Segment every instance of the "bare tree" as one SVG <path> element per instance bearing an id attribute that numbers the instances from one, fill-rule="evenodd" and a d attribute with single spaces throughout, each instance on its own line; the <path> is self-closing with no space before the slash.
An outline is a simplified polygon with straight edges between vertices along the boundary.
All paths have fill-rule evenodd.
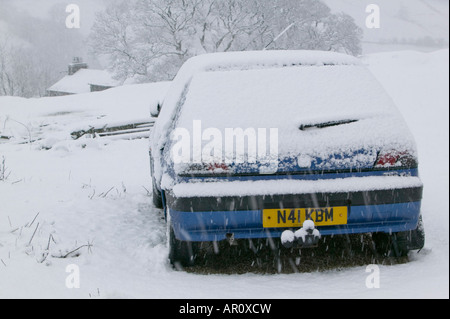
<path id="1" fill-rule="evenodd" d="M 50 12 L 49 18 L 41 19 L 33 17 L 26 13 L 19 11 L 10 3 L 3 3 L 0 12 L 0 20 L 8 25 L 8 34 L 0 33 L 0 95 L 11 95 L 25 97 L 39 97 L 45 95 L 46 89 L 64 76 L 67 69 L 67 64 L 72 60 L 73 56 L 83 56 L 83 38 L 77 30 L 69 30 L 64 27 L 65 11 L 64 4 L 55 5 Z"/>
<path id="2" fill-rule="evenodd" d="M 111 62 L 110 67 L 121 80 L 132 77 L 146 81 L 165 80 L 173 78 L 179 68 L 187 59 L 200 53 L 272 49 L 303 49 L 341 51 L 356 55 L 360 54 L 361 31 L 349 16 L 342 14 L 332 14 L 329 8 L 319 0 L 135 0 L 130 0 L 110 6 L 106 11 L 98 15 L 91 36 L 91 46 L 95 54 L 108 56 Z"/>
<path id="3" fill-rule="evenodd" d="M 144 41 L 136 37 L 134 7 L 126 1 L 114 6 L 109 6 L 106 11 L 98 14 L 96 18 L 96 22 L 93 27 L 90 39 L 92 53 L 99 55 L 106 55 L 110 57 L 111 64 L 110 68 L 115 70 L 118 77 L 124 79 L 137 75 L 147 77 L 148 66 L 153 58 L 152 41 L 148 40 Z"/>
<path id="4" fill-rule="evenodd" d="M 12 45 L 8 39 L 0 40 L 0 95 L 4 95 L 28 97 L 33 96 L 36 92 L 33 84 L 34 78 L 33 70 L 30 61 L 32 58 L 29 54 L 29 50 L 22 46 L 16 45 Z"/>
<path id="5" fill-rule="evenodd" d="M 334 51 L 343 52 L 354 55 L 361 55 L 361 50 L 362 30 L 357 26 L 352 18 L 344 13 L 332 14 L 330 9 L 326 5 L 320 1 L 314 0 L 275 0 L 271 2 L 267 0 L 264 7 L 266 17 L 270 20 L 271 40 L 265 48 L 276 49 L 296 49 L 319 50 Z"/>
<path id="6" fill-rule="evenodd" d="M 197 18 L 197 25 L 201 25 L 200 32 L 200 42 L 204 52 L 223 52 L 240 50 L 257 49 L 256 40 L 268 29 L 261 13 L 261 8 L 256 1 L 223 0 L 219 1 L 207 1 L 205 5 L 204 13 Z"/>

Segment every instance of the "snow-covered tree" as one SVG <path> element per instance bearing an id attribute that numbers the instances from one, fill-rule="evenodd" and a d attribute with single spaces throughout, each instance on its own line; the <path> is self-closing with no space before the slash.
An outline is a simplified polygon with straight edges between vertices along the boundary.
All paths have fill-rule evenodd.
<path id="1" fill-rule="evenodd" d="M 2 95 L 28 97 L 38 96 L 40 92 L 40 84 L 39 84 L 42 68 L 37 62 L 30 49 L 22 45 L 14 45 L 6 38 L 0 40 L 0 96 Z"/>
<path id="2" fill-rule="evenodd" d="M 188 58 L 202 53 L 270 49 L 306 49 L 339 51 L 357 55 L 361 52 L 360 43 L 363 32 L 357 27 L 352 18 L 344 14 L 332 14 L 330 9 L 320 0 L 144 0 L 132 0 L 117 3 L 98 15 L 91 34 L 91 46 L 93 54 L 109 57 L 111 70 L 115 72 L 117 78 L 123 80 L 132 77 L 145 81 L 167 80 L 173 78 L 179 68 Z"/>

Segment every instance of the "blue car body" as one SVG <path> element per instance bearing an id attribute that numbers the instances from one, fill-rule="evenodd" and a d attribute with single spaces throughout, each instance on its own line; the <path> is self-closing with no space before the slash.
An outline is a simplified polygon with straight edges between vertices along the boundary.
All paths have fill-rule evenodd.
<path id="1" fill-rule="evenodd" d="M 319 154 L 308 153 L 306 162 L 299 157 L 306 148 L 299 149 L 297 153 L 282 153 L 277 160 L 276 171 L 262 174 L 260 170 L 264 163 L 228 162 L 186 164 L 180 169 L 174 161 L 171 151 L 177 141 L 169 138 L 179 123 L 184 107 L 189 104 L 189 90 L 196 85 L 191 83 L 196 75 L 211 71 L 215 66 L 219 69 L 231 67 L 234 71 L 241 55 L 237 54 L 208 55 L 204 58 L 196 58 L 181 70 L 174 82 L 174 88 L 162 105 L 162 111 L 151 137 L 151 159 L 154 187 L 161 196 L 164 209 L 176 240 L 188 242 L 220 241 L 227 239 L 280 238 L 283 230 L 300 228 L 305 218 L 314 220 L 320 233 L 324 235 L 367 233 L 391 233 L 411 231 L 417 228 L 420 221 L 423 186 L 419 177 L 417 154 L 411 136 L 406 133 L 405 148 L 364 141 L 359 145 L 342 150 L 329 143 L 330 151 Z M 298 126 L 299 133 L 314 138 L 323 131 L 335 130 L 338 137 L 342 129 L 364 124 L 355 117 L 343 122 L 326 119 L 316 122 L 312 119 Z M 334 64 L 331 60 L 337 59 L 336 65 L 359 63 L 352 58 L 322 52 L 324 60 L 319 63 L 323 68 Z M 290 65 L 292 59 L 307 60 L 316 53 L 290 52 L 277 54 L 277 60 L 285 59 L 285 63 L 278 67 Z M 267 57 L 267 64 L 272 66 L 271 58 L 274 54 L 260 53 L 245 53 L 259 70 Z M 196 114 L 192 119 L 202 119 L 202 114 Z M 244 70 L 252 68 L 247 61 Z M 342 212 L 338 218 L 336 211 Z"/>
<path id="2" fill-rule="evenodd" d="M 166 210 L 170 212 L 171 221 L 176 237 L 184 241 L 220 241 L 229 238 L 231 233 L 235 239 L 256 238 L 279 238 L 285 228 L 264 228 L 263 223 L 263 209 L 290 209 L 302 207 L 327 207 L 346 206 L 348 210 L 347 225 L 317 226 L 323 236 L 330 235 L 365 233 L 390 233 L 409 231 L 417 228 L 421 211 L 421 205 L 423 186 L 419 185 L 407 188 L 367 191 L 320 193 L 301 193 L 289 195 L 235 196 L 212 197 L 202 196 L 182 198 L 177 198 L 169 192 L 164 192 Z M 375 176 L 401 176 L 418 177 L 418 168 L 385 171 L 381 170 L 361 172 L 323 173 L 299 175 L 253 176 L 231 177 L 224 177 L 228 182 L 235 181 L 280 181 L 289 180 L 314 182 Z M 206 179 L 208 184 L 212 182 L 210 177 L 204 177 L 196 182 Z M 189 182 L 191 178 L 185 177 L 184 182 Z"/>

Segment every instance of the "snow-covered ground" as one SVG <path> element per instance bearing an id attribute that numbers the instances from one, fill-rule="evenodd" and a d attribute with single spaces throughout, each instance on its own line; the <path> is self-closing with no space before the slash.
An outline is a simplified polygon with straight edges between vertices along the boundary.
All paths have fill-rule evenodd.
<path id="1" fill-rule="evenodd" d="M 410 254 L 410 262 L 396 265 L 380 265 L 380 288 L 366 288 L 367 268 L 362 266 L 307 273 L 271 274 L 208 275 L 175 271 L 167 263 L 166 229 L 161 211 L 154 209 L 147 190 L 151 190 L 147 140 L 95 139 L 82 138 L 74 142 L 69 135 L 72 131 L 108 123 L 124 122 L 148 117 L 148 108 L 152 101 L 165 92 L 168 83 L 120 87 L 103 92 L 66 97 L 34 99 L 29 100 L 7 97 L 0 98 L 0 136 L 10 136 L 10 140 L 0 139 L 0 179 L 4 170 L 6 179 L 0 182 L 0 298 L 376 298 L 449 298 L 449 292 L 449 73 L 449 50 L 430 53 L 422 53 L 410 51 L 383 53 L 366 56 L 363 60 L 392 96 L 409 124 L 418 143 L 421 177 L 425 185 L 423 205 L 423 215 L 427 236 L 426 247 L 419 253 Z M 69 289 L 65 282 L 76 274 L 77 269 L 80 275 L 80 289 Z"/>

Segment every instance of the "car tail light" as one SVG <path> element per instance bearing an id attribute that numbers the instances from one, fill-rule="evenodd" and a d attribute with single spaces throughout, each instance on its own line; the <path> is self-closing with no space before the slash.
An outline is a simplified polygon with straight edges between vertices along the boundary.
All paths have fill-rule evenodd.
<path id="1" fill-rule="evenodd" d="M 186 174 L 193 176 L 198 175 L 208 175 L 221 174 L 225 174 L 230 172 L 230 168 L 227 164 L 223 163 L 209 163 L 207 164 L 204 163 L 200 164 L 191 164 L 186 166 L 182 171 Z"/>
<path id="2" fill-rule="evenodd" d="M 224 163 L 215 163 L 211 164 L 208 164 L 206 165 L 209 172 L 219 173 L 223 173 L 228 171 L 229 170 L 229 166 Z"/>
<path id="3" fill-rule="evenodd" d="M 411 167 L 417 167 L 417 161 L 415 157 L 406 151 L 398 152 L 400 151 L 388 151 L 386 152 L 380 152 L 378 155 L 377 160 L 374 167 L 377 168 L 406 167 L 410 168 Z"/>

